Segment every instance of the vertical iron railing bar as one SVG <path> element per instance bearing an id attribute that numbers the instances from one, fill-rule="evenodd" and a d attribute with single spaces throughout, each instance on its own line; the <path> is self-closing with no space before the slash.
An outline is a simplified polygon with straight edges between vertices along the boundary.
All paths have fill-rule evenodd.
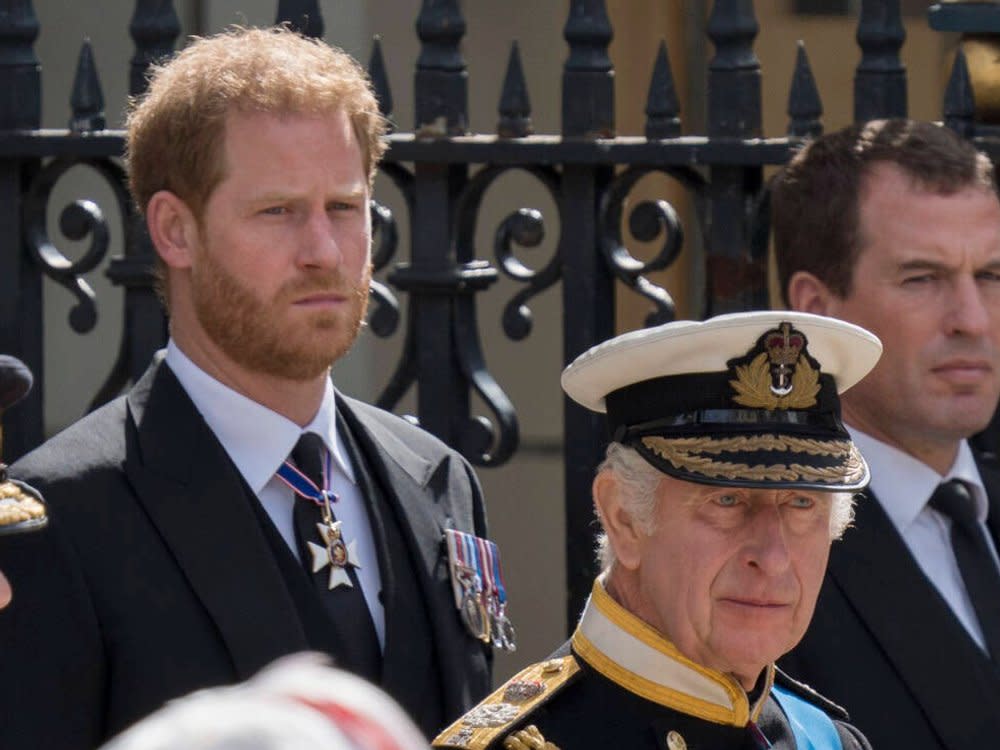
<path id="1" fill-rule="evenodd" d="M 564 37 L 569 45 L 569 54 L 564 65 L 562 108 L 562 136 L 567 137 L 600 138 L 613 137 L 615 133 L 613 66 L 607 50 L 614 35 L 603 0 L 571 0 L 568 20 L 564 27 Z"/>
<path id="2" fill-rule="evenodd" d="M 531 117 L 531 105 L 517 41 L 512 41 L 498 109 L 499 117 L 497 128 L 497 135 L 503 138 L 522 138 L 529 135 L 533 132 Z"/>
<path id="3" fill-rule="evenodd" d="M 102 130 L 107 126 L 104 111 L 104 98 L 94 58 L 92 46 L 89 39 L 85 39 L 80 50 L 70 101 L 72 115 L 68 124 L 71 132 L 81 133 Z"/>
<path id="4" fill-rule="evenodd" d="M 661 40 L 658 49 L 650 82 L 645 110 L 646 119 L 645 136 L 650 140 L 673 138 L 679 136 L 681 132 L 680 105 L 677 95 L 672 70 L 670 65 L 666 42 Z"/>
<path id="5" fill-rule="evenodd" d="M 180 21 L 173 6 L 172 0 L 137 0 L 129 26 L 129 33 L 135 44 L 135 51 L 130 63 L 129 94 L 136 97 L 146 90 L 147 84 L 146 76 L 150 67 L 173 53 L 174 43 L 181 31 Z"/>
<path id="6" fill-rule="evenodd" d="M 563 164 L 558 210 L 561 217 L 574 217 L 562 224 L 558 252 L 562 265 L 563 364 L 567 364 L 586 350 L 614 335 L 614 284 L 601 255 L 597 218 L 600 197 L 613 176 L 613 166 L 608 162 L 593 164 Z M 570 49 L 562 74 L 562 135 L 564 140 L 611 138 L 615 136 L 614 71 L 608 52 L 613 33 L 603 0 L 572 0 L 563 33 Z M 593 516 L 590 486 L 606 447 L 603 416 L 591 412 L 564 396 L 564 453 L 567 599 L 566 622 L 571 631 L 590 592 L 597 567 L 592 546 Z"/>
<path id="7" fill-rule="evenodd" d="M 105 404 L 123 391 L 130 381 L 137 380 L 153 358 L 154 353 L 165 343 L 167 335 L 166 316 L 153 290 L 154 280 L 155 253 L 142 218 L 131 201 L 127 201 L 121 215 L 124 226 L 125 246 L 123 255 L 111 259 L 106 274 L 112 284 L 124 288 L 124 304 L 122 338 L 114 361 L 108 374 L 87 408 L 91 410 Z M 172 54 L 174 42 L 182 30 L 172 0 L 137 0 L 128 29 L 136 48 L 130 61 L 129 96 L 140 97 L 148 86 L 147 74 L 151 67 Z"/>
<path id="8" fill-rule="evenodd" d="M 370 80 L 379 106 L 379 110 L 386 122 L 387 134 L 392 132 L 397 128 L 393 119 L 393 100 L 381 44 L 381 38 L 377 35 L 373 37 L 372 48 L 367 69 Z"/>
<path id="9" fill-rule="evenodd" d="M 415 163 L 410 262 L 398 264 L 387 280 L 409 295 L 405 356 L 412 357 L 417 379 L 417 412 L 421 426 L 464 453 L 473 462 L 479 458 L 466 452 L 470 406 L 469 382 L 456 355 L 456 320 L 463 315 L 474 315 L 475 296 L 467 291 L 479 292 L 490 282 L 488 270 L 454 256 L 451 233 L 457 197 L 468 180 L 468 165 L 464 163 L 435 164 Z M 468 77 L 460 46 L 467 27 L 457 0 L 423 0 L 415 25 L 421 45 L 414 78 L 415 133 L 424 138 L 442 138 L 466 133 L 468 120 Z M 398 372 L 405 375 L 409 368 L 403 364 Z"/>
<path id="10" fill-rule="evenodd" d="M 427 137 L 465 134 L 468 128 L 468 102 L 466 66 L 460 50 L 460 42 L 466 31 L 466 25 L 457 0 L 423 0 L 416 24 L 417 34 L 421 42 L 415 77 L 415 133 Z"/>
<path id="11" fill-rule="evenodd" d="M 899 52 L 905 40 L 906 34 L 901 18 L 900 0 L 862 0 L 856 37 L 862 56 L 856 70 L 854 85 L 854 118 L 856 122 L 863 122 L 871 119 L 907 116 L 907 90 L 906 71 L 899 56 Z"/>
<path id="12" fill-rule="evenodd" d="M 804 42 L 800 39 L 797 43 L 796 59 L 789 93 L 787 111 L 789 119 L 787 130 L 788 136 L 818 136 L 824 131 L 821 120 L 823 109 L 818 89 L 810 65 Z"/>
<path id="13" fill-rule="evenodd" d="M 303 35 L 317 39 L 322 39 L 325 27 L 318 0 L 278 0 L 275 22 L 276 26 L 284 24 Z"/>
<path id="14" fill-rule="evenodd" d="M 749 201 L 759 191 L 762 178 L 761 164 L 748 165 L 714 165 L 710 167 L 705 261 L 706 296 L 703 317 L 731 311 L 761 308 L 767 305 L 766 268 L 755 263 L 749 245 Z M 715 45 L 715 54 L 709 63 L 708 134 L 710 139 L 752 139 L 761 136 L 761 81 L 760 64 L 753 47 L 759 29 L 752 0 L 715 0 L 706 33 Z"/>
<path id="15" fill-rule="evenodd" d="M 967 60 L 964 51 L 959 47 L 956 53 L 949 79 L 944 95 L 942 108 L 945 125 L 963 137 L 973 137 L 976 131 L 975 120 L 975 99 L 968 68 Z"/>

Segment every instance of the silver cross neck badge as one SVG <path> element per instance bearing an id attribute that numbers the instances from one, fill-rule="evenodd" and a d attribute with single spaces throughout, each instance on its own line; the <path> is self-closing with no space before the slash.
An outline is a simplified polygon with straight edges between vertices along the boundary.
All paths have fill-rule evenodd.
<path id="1" fill-rule="evenodd" d="M 312 572 L 315 573 L 323 569 L 327 564 L 331 566 L 328 588 L 332 590 L 341 586 L 353 587 L 347 570 L 348 566 L 360 569 L 355 550 L 356 544 L 354 540 L 346 544 L 342 537 L 340 521 L 329 521 L 317 524 L 317 528 L 324 545 L 320 545 L 309 541 L 308 546 L 312 555 Z"/>

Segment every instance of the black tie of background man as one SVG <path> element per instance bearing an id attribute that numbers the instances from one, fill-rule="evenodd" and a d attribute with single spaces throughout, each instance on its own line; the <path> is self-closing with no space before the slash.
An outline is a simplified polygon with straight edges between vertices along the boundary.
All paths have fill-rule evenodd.
<path id="1" fill-rule="evenodd" d="M 340 586 L 334 589 L 329 588 L 330 566 L 326 566 L 315 573 L 312 572 L 312 554 L 307 543 L 324 544 L 316 525 L 323 522 L 322 509 L 313 501 L 296 495 L 293 515 L 297 545 L 302 563 L 327 611 L 350 642 L 342 654 L 339 665 L 376 683 L 380 680 L 382 655 L 372 619 L 365 600 L 356 571 L 348 564 L 346 569 L 353 586 Z M 296 466 L 319 488 L 326 489 L 323 480 L 323 467 L 326 461 L 327 449 L 321 438 L 314 433 L 305 433 L 300 438 L 292 452 L 291 457 Z M 345 544 L 353 537 L 350 529 L 342 529 Z"/>
<path id="2" fill-rule="evenodd" d="M 981 627 L 989 653 L 995 661 L 1000 654 L 1000 573 L 983 531 L 976 519 L 974 501 L 968 488 L 961 480 L 950 480 L 940 484 L 929 501 L 930 507 L 951 519 L 951 542 L 961 574 Z"/>

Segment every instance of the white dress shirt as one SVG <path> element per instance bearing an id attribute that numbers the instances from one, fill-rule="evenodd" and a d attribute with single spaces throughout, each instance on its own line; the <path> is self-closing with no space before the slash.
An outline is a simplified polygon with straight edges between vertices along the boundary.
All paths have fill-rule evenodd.
<path id="1" fill-rule="evenodd" d="M 372 617 L 380 645 L 384 648 L 385 628 L 384 608 L 379 598 L 381 584 L 376 547 L 366 506 L 356 482 L 353 468 L 346 454 L 336 427 L 335 392 L 329 378 L 320 408 L 311 422 L 303 428 L 285 417 L 235 391 L 208 374 L 187 357 L 172 339 L 168 342 L 165 361 L 258 499 L 294 555 L 299 558 L 293 523 L 293 509 L 296 498 L 292 490 L 276 476 L 276 472 L 289 455 L 303 432 L 314 432 L 322 438 L 332 456 L 330 488 L 338 497 L 333 511 L 341 523 L 345 543 L 355 542 L 360 567 L 356 570 L 367 605 Z"/>
<path id="2" fill-rule="evenodd" d="M 985 524 L 988 508 L 986 492 L 972 453 L 967 441 L 961 442 L 955 463 L 944 477 L 916 458 L 847 425 L 852 438 L 871 467 L 870 490 L 880 503 L 922 570 L 981 649 L 987 651 L 980 626 L 962 578 L 950 541 L 950 519 L 926 505 L 940 482 L 959 478 L 969 486 L 976 506 L 976 516 L 996 561 L 996 551 Z"/>

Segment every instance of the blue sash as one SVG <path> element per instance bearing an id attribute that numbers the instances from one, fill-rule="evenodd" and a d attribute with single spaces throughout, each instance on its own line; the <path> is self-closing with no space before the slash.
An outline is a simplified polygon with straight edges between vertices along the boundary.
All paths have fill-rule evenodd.
<path id="1" fill-rule="evenodd" d="M 795 738 L 797 750 L 842 750 L 842 745 L 832 719 L 822 710 L 795 694 L 774 684 L 771 691 L 772 696 L 783 710 L 787 717 Z"/>

